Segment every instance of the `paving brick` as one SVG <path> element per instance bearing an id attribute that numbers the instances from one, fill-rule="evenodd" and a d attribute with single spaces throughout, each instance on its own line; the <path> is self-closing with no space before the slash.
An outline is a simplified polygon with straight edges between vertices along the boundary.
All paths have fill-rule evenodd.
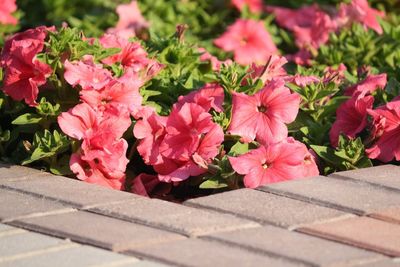
<path id="1" fill-rule="evenodd" d="M 259 190 L 270 192 L 294 198 L 308 202 L 326 206 L 361 215 L 392 207 L 400 207 L 400 193 L 366 184 L 355 181 L 345 180 L 341 180 L 320 176 L 315 178 L 296 180 L 268 185 L 259 188 Z"/>
<path id="2" fill-rule="evenodd" d="M 118 266 L 137 266 L 133 264 L 139 261 L 136 258 L 119 254 L 96 248 L 87 246 L 79 246 L 61 250 L 49 251 L 50 252 L 43 251 L 43 253 L 26 257 L 22 256 L 14 260 L 6 261 L 2 263 L 0 262 L 0 266 L 5 267 L 55 267 L 53 266 L 62 267 L 68 267 L 72 266 L 77 267 L 86 267 L 90 266 L 95 267 Z"/>
<path id="3" fill-rule="evenodd" d="M 399 267 L 400 265 L 400 259 L 398 260 L 394 259 L 388 259 L 384 260 L 375 262 L 365 263 L 367 264 L 360 265 L 357 267 Z"/>
<path id="4" fill-rule="evenodd" d="M 130 201 L 102 206 L 98 206 L 89 210 L 99 213 L 126 220 L 166 229 L 191 236 L 203 235 L 215 232 L 230 231 L 237 229 L 261 226 L 259 224 L 245 219 L 238 218 L 232 215 L 225 214 L 193 208 L 174 203 L 154 199 L 142 198 L 138 198 Z"/>
<path id="5" fill-rule="evenodd" d="M 129 248 L 134 247 L 180 239 L 185 239 L 180 235 L 116 219 L 83 211 L 77 211 L 68 213 L 45 216 L 34 218 L 24 218 L 11 222 L 11 224 L 47 234 L 71 239 L 71 240 L 104 248 L 116 251 L 121 251 Z"/>
<path id="6" fill-rule="evenodd" d="M 388 209 L 369 214 L 369 216 L 374 218 L 394 223 L 400 224 L 400 208 L 392 208 Z"/>
<path id="7" fill-rule="evenodd" d="M 383 165 L 374 167 L 348 171 L 334 173 L 329 177 L 336 178 L 349 179 L 354 179 L 372 184 L 379 186 L 385 187 L 389 189 L 396 190 L 400 191 L 400 167 L 393 165 Z"/>
<path id="8" fill-rule="evenodd" d="M 47 248 L 61 245 L 66 243 L 66 241 L 60 239 L 47 236 L 31 232 L 25 232 L 17 234 L 2 236 L 0 238 L 0 259 L 18 254 L 26 253 L 35 250 L 43 249 Z"/>
<path id="9" fill-rule="evenodd" d="M 390 256 L 400 256 L 400 225 L 388 223 L 386 222 L 366 217 L 355 217 L 357 218 L 352 218 L 313 225 L 308 226 L 298 229 L 298 231 L 349 244 L 384 254 Z"/>
<path id="10" fill-rule="evenodd" d="M 31 180 L 17 181 L 6 181 L 2 183 L 3 187 L 9 188 L 23 192 L 45 197 L 62 202 L 77 207 L 82 207 L 131 199 L 140 196 L 125 192 L 113 190 L 100 186 L 64 177 L 56 176 L 51 175 L 45 178 Z"/>
<path id="11" fill-rule="evenodd" d="M 28 179 L 33 179 L 48 176 L 50 176 L 50 174 L 43 171 L 38 170 L 31 168 L 15 165 L 11 165 L 0 162 L 0 184 L 5 181 L 21 180 Z"/>
<path id="12" fill-rule="evenodd" d="M 254 220 L 263 224 L 271 224 L 288 228 L 296 225 L 329 219 L 346 215 L 343 212 L 328 208 L 272 194 L 249 189 L 242 189 L 223 193 L 194 199 L 185 202 L 186 205 L 202 207 L 230 213 Z"/>
<path id="13" fill-rule="evenodd" d="M 152 262 L 144 260 L 145 261 L 139 261 L 132 265 L 129 265 L 130 267 L 164 267 L 173 266 L 171 265 L 167 265 L 165 264 Z M 125 265 L 124 265 L 120 267 L 123 267 L 125 267 Z M 127 267 L 128 265 L 126 265 Z M 118 266 L 119 267 L 121 266 Z"/>
<path id="14" fill-rule="evenodd" d="M 325 266 L 349 266 L 362 263 L 363 262 L 377 260 L 383 258 L 381 255 L 353 247 L 303 234 L 286 230 L 272 226 L 266 226 L 261 228 L 247 229 L 231 232 L 214 234 L 205 238 L 218 240 L 239 246 L 247 247 L 257 251 L 261 251 L 303 262 L 310 265 Z"/>
<path id="15" fill-rule="evenodd" d="M 3 224 L 0 223 L 0 233 L 4 231 L 7 231 L 11 230 L 16 229 L 16 228 Z"/>
<path id="16" fill-rule="evenodd" d="M 43 214 L 56 211 L 71 210 L 71 208 L 54 201 L 51 201 L 47 199 L 35 197 L 30 195 L 22 194 L 15 191 L 5 190 L 0 189 L 0 221 L 12 220 L 13 218 L 35 214 L 43 213 Z"/>
<path id="17" fill-rule="evenodd" d="M 199 266 L 203 267 L 210 266 L 239 266 L 243 267 L 248 266 L 272 266 L 276 267 L 283 266 L 289 267 L 296 266 L 305 266 L 301 264 L 296 264 L 282 259 L 274 258 L 258 253 L 252 252 L 216 242 L 199 239 L 189 239 L 185 240 L 151 246 L 142 247 L 131 250 L 128 252 L 145 257 L 155 259 L 166 262 L 173 265 L 184 266 L 191 266 L 195 267 Z"/>

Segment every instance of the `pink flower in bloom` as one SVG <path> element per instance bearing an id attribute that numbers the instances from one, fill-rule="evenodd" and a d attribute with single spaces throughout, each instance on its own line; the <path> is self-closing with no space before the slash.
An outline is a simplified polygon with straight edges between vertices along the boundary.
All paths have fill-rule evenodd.
<path id="1" fill-rule="evenodd" d="M 113 33 L 118 35 L 127 39 L 131 37 L 135 37 L 140 31 L 149 27 L 149 24 L 142 15 L 140 11 L 136 0 L 134 0 L 129 4 L 123 4 L 118 6 L 116 10 L 119 16 L 119 20 L 115 28 L 112 28 L 108 30 L 109 33 Z"/>
<path id="2" fill-rule="evenodd" d="M 256 79 L 261 79 L 264 83 L 269 82 L 273 79 L 279 78 L 283 78 L 287 76 L 287 72 L 286 71 L 283 67 L 288 61 L 285 57 L 278 56 L 276 55 L 272 55 L 268 61 L 267 65 L 260 65 L 252 64 L 249 70 L 250 74 L 250 76 L 253 80 Z"/>
<path id="3" fill-rule="evenodd" d="M 300 102 L 300 96 L 295 93 L 291 93 L 289 89 L 285 87 L 283 80 L 273 80 L 260 91 L 254 95 L 250 96 L 243 93 L 238 93 L 234 92 L 232 96 L 232 119 L 228 131 L 232 134 L 241 136 L 244 141 L 248 142 L 255 139 L 263 144 L 275 143 L 281 141 L 287 137 L 288 131 L 285 123 L 290 123 L 294 121 L 298 113 Z"/>
<path id="4" fill-rule="evenodd" d="M 154 113 L 140 120 L 135 124 L 133 132 L 135 137 L 141 140 L 137 148 L 138 152 L 142 157 L 145 163 L 149 165 L 155 165 L 163 163 L 163 158 L 160 152 L 160 145 L 164 138 L 166 133 L 165 129 L 167 117 L 163 117 Z"/>
<path id="5" fill-rule="evenodd" d="M 386 85 L 387 81 L 387 76 L 384 72 L 383 74 L 375 75 L 369 75 L 366 79 L 359 83 L 346 89 L 344 93 L 344 95 L 350 96 L 360 94 L 364 95 L 371 94 L 378 89 L 384 89 Z"/>
<path id="6" fill-rule="evenodd" d="M 189 160 L 192 155 L 198 149 L 202 136 L 211 130 L 215 124 L 212 121 L 211 115 L 205 111 L 202 107 L 194 103 L 185 103 L 180 109 L 176 108 L 173 109 L 167 120 L 166 129 L 166 134 L 160 148 L 161 153 L 164 157 L 171 158 L 176 160 L 185 161 Z"/>
<path id="7" fill-rule="evenodd" d="M 108 48 L 120 48 L 122 51 L 103 60 L 102 62 L 106 64 L 111 65 L 115 63 L 119 63 L 123 66 L 126 71 L 129 71 L 135 75 L 140 73 L 141 80 L 144 82 L 150 79 L 156 75 L 162 69 L 163 65 L 153 59 L 149 59 L 147 53 L 140 44 L 139 42 L 130 42 L 126 39 L 122 37 L 118 36 L 114 34 L 106 34 L 99 40 L 103 47 Z"/>
<path id="8" fill-rule="evenodd" d="M 319 83 L 320 81 L 320 79 L 318 77 L 314 76 L 303 76 L 298 74 L 294 74 L 296 75 L 286 78 L 285 80 L 293 83 L 298 86 L 303 87 L 304 87 L 313 83 Z"/>
<path id="9" fill-rule="evenodd" d="M 72 63 L 66 60 L 64 64 L 65 69 L 64 76 L 65 80 L 74 87 L 79 84 L 83 90 L 89 90 L 93 89 L 98 90 L 102 88 L 109 83 L 112 79 L 112 73 L 105 69 L 104 70 L 101 64 L 95 64 L 94 61 L 93 56 L 88 55 L 83 58 L 83 61 L 74 62 Z"/>
<path id="10" fill-rule="evenodd" d="M 231 0 L 232 3 L 238 10 L 243 11 L 241 10 L 245 7 L 243 6 L 247 6 L 251 12 L 255 13 L 259 13 L 262 11 L 263 7 L 263 1 L 261 0 Z"/>
<path id="11" fill-rule="evenodd" d="M 376 140 L 372 147 L 366 150 L 369 158 L 376 159 L 380 160 L 384 162 L 388 162 L 395 158 L 398 162 L 400 159 L 400 100 L 396 99 L 393 101 L 388 103 L 384 106 L 373 110 L 368 109 L 368 114 L 372 116 L 373 120 L 373 133 L 372 135 Z"/>
<path id="12" fill-rule="evenodd" d="M 310 46 L 314 48 L 319 48 L 321 45 L 326 43 L 329 39 L 329 34 L 336 30 L 336 25 L 327 14 L 321 11 L 317 11 L 314 17 L 314 19 L 309 27 L 305 27 L 295 26 L 293 30 L 294 32 L 296 45 L 300 48 L 306 48 Z"/>
<path id="13" fill-rule="evenodd" d="M 212 84 L 207 84 L 203 87 L 184 96 L 180 96 L 177 103 L 174 106 L 179 109 L 186 103 L 195 103 L 202 107 L 208 113 L 212 107 L 216 112 L 222 112 L 224 107 L 222 107 L 224 100 L 224 90 L 219 84 L 215 83 L 210 83 Z"/>
<path id="14" fill-rule="evenodd" d="M 17 19 L 12 16 L 12 12 L 13 14 L 17 9 L 16 0 L 2 0 L 2 2 L 0 6 L 0 24 L 6 24 L 17 25 L 18 21 Z"/>
<path id="15" fill-rule="evenodd" d="M 324 74 L 323 81 L 324 83 L 328 83 L 332 81 L 338 85 L 342 83 L 344 81 L 345 77 L 345 72 L 347 69 L 347 68 L 342 62 L 339 66 L 335 67 L 326 67 L 325 71 L 324 69 Z"/>
<path id="16" fill-rule="evenodd" d="M 225 33 L 214 41 L 214 44 L 219 47 L 228 52 L 233 51 L 235 61 L 243 65 L 247 65 L 252 63 L 261 64 L 265 64 L 271 55 L 277 53 L 277 49 L 264 25 L 261 21 L 238 19 L 233 25 L 229 26 Z"/>
<path id="17" fill-rule="evenodd" d="M 285 55 L 285 56 L 288 60 L 293 62 L 299 65 L 306 66 L 310 66 L 311 64 L 311 60 L 312 56 L 310 52 L 307 49 L 303 48 L 304 49 L 300 49 L 297 53 L 290 55 Z"/>
<path id="18" fill-rule="evenodd" d="M 82 90 L 80 93 L 81 100 L 88 104 L 93 108 L 97 110 L 102 111 L 107 110 L 111 106 L 120 105 L 125 107 L 129 113 L 136 114 L 141 107 L 142 101 L 142 97 L 139 92 L 139 88 L 143 83 L 137 79 L 131 79 L 126 81 L 122 81 L 114 80 L 110 82 L 103 88 L 99 90 Z"/>
<path id="19" fill-rule="evenodd" d="M 337 146 L 339 137 L 341 133 L 352 139 L 366 127 L 367 123 L 367 110 L 372 108 L 374 100 L 373 96 L 364 96 L 363 94 L 354 96 L 350 99 L 340 105 L 336 112 L 336 120 L 332 126 L 330 133 L 330 139 L 332 146 Z"/>
<path id="20" fill-rule="evenodd" d="M 82 159 L 80 154 L 75 153 L 71 155 L 70 164 L 70 168 L 72 172 L 76 174 L 78 179 L 85 181 L 85 182 L 99 185 L 113 189 L 119 190 L 123 190 L 123 185 L 125 181 L 125 177 L 119 178 L 115 178 L 111 177 L 106 173 L 102 172 L 101 170 L 97 168 L 97 164 L 93 161 L 86 161 Z"/>
<path id="21" fill-rule="evenodd" d="M 281 142 L 260 147 L 237 157 L 229 157 L 229 160 L 232 167 L 238 174 L 244 175 L 244 185 L 248 188 L 255 188 L 270 183 L 274 183 L 299 178 L 303 178 L 304 172 L 303 166 L 305 156 L 303 147 L 297 143 Z"/>
<path id="22" fill-rule="evenodd" d="M 274 14 L 276 22 L 282 27 L 292 31 L 297 27 L 306 28 L 310 28 L 316 19 L 316 14 L 321 11 L 317 4 L 310 6 L 306 6 L 296 10 L 287 8 L 271 6 L 267 6 L 266 9 L 269 12 Z"/>
<path id="23" fill-rule="evenodd" d="M 365 29 L 370 28 L 377 32 L 378 34 L 382 34 L 383 32 L 382 28 L 378 22 L 377 17 L 384 17 L 385 13 L 377 10 L 370 7 L 367 0 L 352 0 L 352 2 L 347 5 L 342 3 L 339 10 L 339 14 L 337 19 L 339 26 L 344 26 L 347 24 L 355 22 L 361 23 Z"/>
<path id="24" fill-rule="evenodd" d="M 37 106 L 36 100 L 39 92 L 39 86 L 46 84 L 46 78 L 51 74 L 52 70 L 48 65 L 40 61 L 35 56 L 44 49 L 44 40 L 46 36 L 46 27 L 40 27 L 38 28 L 29 30 L 25 32 L 16 34 L 6 41 L 0 59 L 0 67 L 4 67 L 4 77 L 2 90 L 16 101 L 24 100 L 30 106 Z"/>

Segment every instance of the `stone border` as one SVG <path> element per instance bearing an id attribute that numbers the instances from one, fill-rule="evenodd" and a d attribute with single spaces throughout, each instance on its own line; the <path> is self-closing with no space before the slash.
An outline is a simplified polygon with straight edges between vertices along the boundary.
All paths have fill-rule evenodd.
<path id="1" fill-rule="evenodd" d="M 188 200 L 183 205 L 139 196 L 41 172 L 30 168 L 0 164 L 0 226 L 0 266 L 21 266 L 29 260 L 31 266 L 54 265 L 57 259 L 65 263 L 62 251 L 68 251 L 71 261 L 82 257 L 82 264 L 73 266 L 259 266 L 398 266 L 400 262 L 400 167 L 389 165 L 332 174 L 326 178 L 322 176 L 268 185 L 254 190 L 244 189 Z M 111 265 L 94 263 L 83 264 L 84 260 L 98 254 L 114 259 Z M 20 238 L 28 248 L 23 251 L 8 248 L 11 240 Z M 31 237 L 37 245 L 48 242 L 57 242 L 43 247 L 29 247 Z M 46 255 L 51 256 L 52 262 L 45 261 Z"/>

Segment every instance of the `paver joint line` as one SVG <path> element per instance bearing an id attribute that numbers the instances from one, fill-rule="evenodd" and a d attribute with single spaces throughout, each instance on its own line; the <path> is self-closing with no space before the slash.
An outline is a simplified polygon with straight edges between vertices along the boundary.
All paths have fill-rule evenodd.
<path id="1" fill-rule="evenodd" d="M 386 190 L 392 191 L 398 193 L 400 192 L 400 189 L 395 188 L 380 184 L 364 180 L 351 178 L 340 174 L 340 171 L 339 173 L 335 173 L 328 176 L 327 177 L 329 178 L 346 181 L 368 185 L 370 185 Z"/>

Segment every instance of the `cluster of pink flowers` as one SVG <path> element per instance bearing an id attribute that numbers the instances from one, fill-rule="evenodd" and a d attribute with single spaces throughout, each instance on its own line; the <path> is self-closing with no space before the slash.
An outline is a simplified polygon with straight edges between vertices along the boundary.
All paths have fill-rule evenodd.
<path id="1" fill-rule="evenodd" d="M 13 15 L 13 14 L 17 9 L 16 0 L 2 0 L 2 2 L 0 6 L 0 24 L 4 24 L 17 25 L 18 21 Z"/>
<path id="2" fill-rule="evenodd" d="M 271 6 L 264 6 L 262 0 L 232 0 L 232 4 L 241 11 L 246 5 L 252 13 L 266 12 L 274 14 L 277 24 L 294 33 L 295 41 L 300 50 L 294 55 L 289 55 L 288 58 L 299 64 L 304 65 L 309 64 L 311 56 L 313 50 L 328 42 L 330 33 L 338 31 L 343 27 L 347 26 L 355 22 L 360 23 L 366 28 L 370 28 L 380 34 L 382 33 L 382 29 L 377 19 L 379 17 L 383 17 L 384 13 L 369 7 L 367 0 L 354 0 L 349 4 L 342 3 L 339 9 L 335 14 L 331 15 L 322 10 L 318 5 L 305 6 L 296 10 L 287 8 Z M 228 52 L 233 52 L 235 61 L 243 65 L 247 65 L 253 63 L 262 64 L 267 62 L 268 57 L 279 52 L 274 43 L 263 22 L 250 19 L 238 19 L 233 25 L 229 26 L 226 32 L 220 37 L 215 40 L 215 45 Z"/>
<path id="3" fill-rule="evenodd" d="M 33 106 L 37 105 L 36 101 L 39 91 L 39 86 L 46 84 L 46 79 L 52 72 L 51 67 L 37 59 L 37 55 L 44 49 L 44 41 L 46 37 L 47 31 L 52 30 L 43 26 L 35 29 L 31 29 L 21 33 L 16 34 L 7 40 L 3 48 L 0 58 L 0 65 L 4 70 L 3 86 L 2 90 L 7 94 L 17 101 L 24 100 L 28 105 Z"/>

